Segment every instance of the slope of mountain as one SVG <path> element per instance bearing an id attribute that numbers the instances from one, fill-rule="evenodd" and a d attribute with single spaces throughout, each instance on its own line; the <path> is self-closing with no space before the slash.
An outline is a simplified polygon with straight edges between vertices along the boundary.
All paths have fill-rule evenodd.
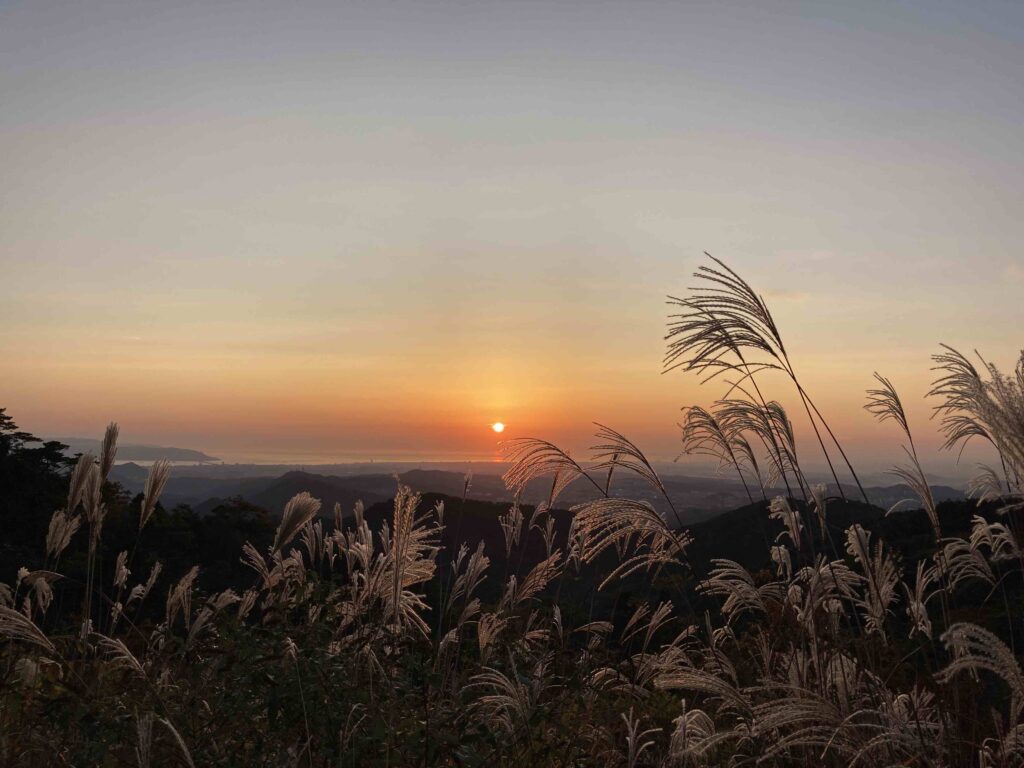
<path id="1" fill-rule="evenodd" d="M 272 484 L 277 477 L 227 478 L 196 477 L 179 473 L 188 472 L 190 468 L 173 468 L 161 498 L 163 505 L 169 509 L 184 503 L 198 510 L 204 502 L 218 502 L 223 499 L 238 496 L 248 499 Z M 120 484 L 133 495 L 142 492 L 150 468 L 131 462 L 113 466 L 109 479 Z M 206 504 L 207 508 L 212 508 L 210 504 Z"/>
<path id="2" fill-rule="evenodd" d="M 294 494 L 307 491 L 322 501 L 324 514 L 329 515 L 337 502 L 347 516 L 357 499 L 367 506 L 394 497 L 396 476 L 388 473 L 341 475 L 292 470 L 276 476 L 236 476 L 230 467 L 227 476 L 211 475 L 207 466 L 202 475 L 194 475 L 196 467 L 178 467 L 173 469 L 163 496 L 165 507 L 186 504 L 199 514 L 205 514 L 226 498 L 240 497 L 277 515 Z M 630 474 L 621 473 L 612 478 L 611 494 L 649 502 L 673 525 L 692 526 L 750 505 L 751 499 L 741 485 L 724 478 L 673 476 L 663 479 L 672 504 L 640 478 Z M 397 477 L 416 492 L 442 494 L 459 500 L 464 495 L 466 478 L 462 473 L 433 469 L 410 469 Z M 513 501 L 513 493 L 506 488 L 500 476 L 492 474 L 476 474 L 471 481 L 467 498 L 506 505 Z M 557 499 L 556 506 L 565 509 L 600 496 L 599 489 L 582 477 L 566 487 Z M 116 465 L 110 476 L 132 493 L 141 492 L 149 468 L 133 463 Z M 888 509 L 898 502 L 914 496 L 905 484 L 866 488 L 867 495 L 877 507 Z M 549 498 L 552 483 L 548 477 L 529 482 L 521 495 L 521 503 L 535 505 Z M 963 492 L 947 486 L 936 485 L 931 487 L 937 500 L 963 500 Z M 848 498 L 857 498 L 860 492 L 844 487 Z M 783 493 L 782 489 L 766 489 L 767 497 Z M 742 532 L 741 539 L 760 529 L 754 528 Z"/>
<path id="3" fill-rule="evenodd" d="M 280 514 L 289 500 L 298 493 L 307 492 L 322 502 L 321 514 L 331 515 L 335 504 L 339 504 L 344 516 L 350 515 L 357 501 L 361 501 L 367 506 L 382 502 L 394 495 L 394 480 L 385 476 L 370 476 L 359 478 L 344 478 L 318 475 L 297 471 L 285 474 L 260 490 L 242 497 L 246 500 L 275 514 Z"/>

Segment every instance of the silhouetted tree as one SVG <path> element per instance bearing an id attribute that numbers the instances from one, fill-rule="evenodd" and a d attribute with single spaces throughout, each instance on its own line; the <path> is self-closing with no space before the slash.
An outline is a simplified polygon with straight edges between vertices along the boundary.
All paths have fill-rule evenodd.
<path id="1" fill-rule="evenodd" d="M 51 514 L 63 505 L 66 499 L 66 472 L 73 460 L 66 455 L 67 446 L 57 441 L 44 441 L 27 432 L 21 431 L 6 409 L 0 407 L 0 532 L 0 579 L 10 579 L 19 566 L 30 566 L 37 563 Z"/>

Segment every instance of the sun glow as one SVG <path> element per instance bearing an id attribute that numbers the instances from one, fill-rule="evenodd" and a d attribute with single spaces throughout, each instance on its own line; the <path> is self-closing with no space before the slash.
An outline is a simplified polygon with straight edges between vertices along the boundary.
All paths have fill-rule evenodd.
<path id="1" fill-rule="evenodd" d="M 501 422 L 496 422 L 491 425 L 491 429 L 496 433 L 502 433 L 505 429 L 505 425 Z"/>

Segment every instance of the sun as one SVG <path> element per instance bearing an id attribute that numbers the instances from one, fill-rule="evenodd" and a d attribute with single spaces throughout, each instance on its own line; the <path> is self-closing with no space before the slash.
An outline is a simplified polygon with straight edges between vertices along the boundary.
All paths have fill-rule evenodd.
<path id="1" fill-rule="evenodd" d="M 496 433 L 502 433 L 505 429 L 505 425 L 501 422 L 496 422 L 491 425 L 491 429 Z"/>

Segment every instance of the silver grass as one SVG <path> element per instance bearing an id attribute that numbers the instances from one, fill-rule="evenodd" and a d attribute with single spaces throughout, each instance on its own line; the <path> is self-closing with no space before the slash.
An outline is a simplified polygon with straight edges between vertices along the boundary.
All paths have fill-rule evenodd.
<path id="1" fill-rule="evenodd" d="M 746 480 L 743 473 L 743 466 L 748 467 L 754 474 L 763 492 L 763 486 L 756 457 L 748 441 L 740 433 L 728 434 L 714 413 L 698 406 L 683 409 L 685 415 L 682 427 L 683 453 L 689 455 L 705 455 L 716 459 L 720 469 L 730 464 L 736 471 L 746 489 Z M 748 497 L 752 498 L 747 488 Z"/>
<path id="2" fill-rule="evenodd" d="M 834 737 L 840 727 L 847 712 L 834 698 L 804 687 L 769 684 L 758 689 L 766 700 L 754 707 L 755 734 L 770 737 L 762 741 L 764 758 L 792 757 L 807 752 L 821 754 L 827 750 L 839 751 L 841 757 L 848 757 L 839 748 L 844 745 Z"/>
<path id="3" fill-rule="evenodd" d="M 391 525 L 383 524 L 380 536 L 380 551 L 375 551 L 373 538 L 359 509 L 356 515 L 357 529 L 333 537 L 345 561 L 350 583 L 345 590 L 349 600 L 342 604 L 340 629 L 364 627 L 349 638 L 361 654 L 368 649 L 363 643 L 374 639 L 365 633 L 364 616 L 380 612 L 387 621 L 383 628 L 393 636 L 412 631 L 423 637 L 429 636 L 430 629 L 420 614 L 429 609 L 422 597 L 410 588 L 430 580 L 435 570 L 435 560 L 438 550 L 437 535 L 439 528 L 429 522 L 429 513 L 421 518 L 415 517 L 420 498 L 400 484 L 396 495 Z"/>
<path id="4" fill-rule="evenodd" d="M 616 698 L 629 699 L 639 701 L 647 700 L 651 693 L 642 685 L 636 684 L 624 670 L 613 667 L 601 667 L 590 673 L 586 680 L 586 688 L 596 691 L 614 694 Z M 634 657 L 629 661 L 635 665 L 639 655 Z"/>
<path id="5" fill-rule="evenodd" d="M 940 638 L 952 654 L 952 659 L 937 677 L 944 682 L 963 672 L 987 671 L 999 677 L 1009 687 L 1011 696 L 1010 711 L 1015 720 L 1019 716 L 1024 705 L 1024 674 L 1013 652 L 993 633 L 979 626 L 969 623 L 956 623 L 949 627 Z"/>
<path id="6" fill-rule="evenodd" d="M 466 559 L 468 548 L 462 545 L 456 558 L 452 563 L 452 572 L 455 577 L 449 592 L 445 597 L 444 612 L 449 612 L 457 600 L 461 599 L 467 602 L 484 578 L 484 574 L 490 564 L 490 560 L 484 553 L 484 542 L 480 541 L 474 553 Z M 460 624 L 469 618 L 464 613 L 459 622 Z M 465 570 L 461 570 L 461 564 L 465 559 L 466 565 Z"/>
<path id="7" fill-rule="evenodd" d="M 798 553 L 802 550 L 802 540 L 803 524 L 797 511 L 792 508 L 784 497 L 778 495 L 771 500 L 769 518 L 781 521 L 785 530 L 778 535 L 777 540 L 787 537 Z"/>
<path id="8" fill-rule="evenodd" d="M 339 732 L 338 738 L 339 752 L 346 755 L 349 751 L 349 747 L 352 739 L 367 716 L 364 712 L 357 720 L 353 719 L 356 713 L 365 710 L 365 707 L 360 703 L 352 705 L 346 718 L 345 725 Z"/>
<path id="9" fill-rule="evenodd" d="M 191 601 L 193 586 L 199 572 L 198 566 L 193 566 L 168 593 L 165 610 L 165 622 L 168 627 L 172 627 L 177 616 L 180 612 L 184 619 L 186 629 L 190 627 L 191 617 Z"/>
<path id="10" fill-rule="evenodd" d="M 127 567 L 127 563 L 128 555 L 127 551 L 122 550 L 117 556 L 115 566 L 114 582 L 113 583 L 115 587 L 124 588 L 130 575 L 130 571 Z"/>
<path id="11" fill-rule="evenodd" d="M 553 581 L 561 571 L 560 565 L 562 556 L 561 550 L 557 550 L 550 556 L 533 566 L 522 581 L 522 586 L 517 586 L 515 576 L 509 579 L 509 588 L 503 603 L 513 608 L 538 595 Z"/>
<path id="12" fill-rule="evenodd" d="M 197 616 L 190 629 L 186 641 L 186 648 L 190 648 L 202 634 L 212 619 L 227 608 L 241 601 L 241 598 L 233 590 L 229 589 L 211 596 Z"/>
<path id="13" fill-rule="evenodd" d="M 384 544 L 381 577 L 382 583 L 389 586 L 384 594 L 387 610 L 395 626 L 404 629 L 414 629 L 424 636 L 429 636 L 429 628 L 419 613 L 428 607 L 421 597 L 410 591 L 410 587 L 431 580 L 436 567 L 433 557 L 436 553 L 436 528 L 422 526 L 423 521 L 416 519 L 416 512 L 421 498 L 405 486 L 399 485 L 394 502 L 393 522 L 394 528 L 394 539 Z"/>
<path id="14" fill-rule="evenodd" d="M 929 597 L 928 588 L 938 575 L 935 567 L 926 568 L 926 563 L 922 560 L 917 565 L 915 579 L 915 585 L 912 591 L 904 582 L 903 586 L 907 601 L 907 611 L 911 624 L 911 636 L 918 632 L 930 640 L 932 636 L 932 626 L 926 604 Z"/>
<path id="15" fill-rule="evenodd" d="M 769 472 L 766 482 L 769 486 L 779 480 L 788 484 L 788 478 L 793 476 L 800 488 L 804 488 L 804 482 L 799 467 L 793 428 L 784 408 L 774 400 L 763 405 L 750 400 L 733 398 L 717 401 L 715 412 L 720 425 L 732 439 L 735 446 L 740 446 L 738 438 L 744 434 L 754 435 L 765 448 Z M 748 442 L 745 450 L 753 454 Z"/>
<path id="16" fill-rule="evenodd" d="M 72 471 L 70 477 L 67 511 L 68 516 L 74 516 L 84 496 L 88 477 L 95 464 L 95 458 L 92 454 L 87 452 L 79 456 L 75 466 Z"/>
<path id="17" fill-rule="evenodd" d="M 82 611 L 82 623 L 80 635 L 83 642 L 91 630 L 92 606 L 95 578 L 96 553 L 101 536 L 102 527 L 106 514 L 106 508 L 102 501 L 103 479 L 99 465 L 90 461 L 84 472 L 81 494 L 84 515 L 89 525 L 89 541 L 86 571 L 86 578 Z"/>
<path id="18" fill-rule="evenodd" d="M 584 470 L 581 466 L 566 453 L 552 443 L 534 438 L 518 438 L 503 443 L 502 448 L 505 458 L 512 465 L 503 477 L 506 487 L 520 494 L 532 479 L 549 475 L 555 476 L 556 482 L 552 495 L 557 496 L 555 490 L 560 491 L 579 478 L 587 478 L 603 496 L 604 491 Z"/>
<path id="19" fill-rule="evenodd" d="M 546 554 L 549 558 L 551 556 L 554 550 L 555 530 L 555 523 L 553 517 L 549 516 L 546 517 L 545 523 L 545 527 L 543 531 L 543 539 L 545 544 Z"/>
<path id="20" fill-rule="evenodd" d="M 471 701 L 469 709 L 471 716 L 477 721 L 504 732 L 507 736 L 515 739 L 519 734 L 528 732 L 528 724 L 547 687 L 546 681 L 546 665 L 542 662 L 537 664 L 530 676 L 522 677 L 514 673 L 511 678 L 493 667 L 485 667 L 483 671 L 471 677 L 466 689 L 483 689 L 485 693 Z"/>
<path id="21" fill-rule="evenodd" d="M 461 640 L 460 627 L 454 627 L 445 634 L 439 641 L 437 649 L 434 655 L 434 669 L 436 673 L 442 666 L 447 665 L 451 657 L 457 649 Z"/>
<path id="22" fill-rule="evenodd" d="M 827 514 L 827 500 L 826 493 L 827 489 L 825 485 L 820 483 L 810 486 L 811 498 L 819 524 L 820 532 L 824 540 L 827 534 L 826 522 Z"/>
<path id="23" fill-rule="evenodd" d="M 668 759 L 669 765 L 678 768 L 702 764 L 716 730 L 714 721 L 707 713 L 698 708 L 688 709 L 686 700 L 682 699 L 682 714 L 673 721 L 674 728 L 670 739 Z"/>
<path id="24" fill-rule="evenodd" d="M 642 754 L 655 746 L 656 741 L 647 738 L 654 734 L 662 732 L 660 728 L 654 728 L 640 731 L 641 717 L 633 717 L 633 708 L 631 707 L 628 713 L 619 714 L 626 726 L 626 750 L 624 755 L 627 768 L 636 768 Z"/>
<path id="25" fill-rule="evenodd" d="M 1008 467 L 1008 482 L 1018 496 L 1024 493 L 1024 411 L 1024 352 L 1022 352 L 1013 375 L 1003 375 L 995 365 L 988 364 L 989 379 L 984 386 L 984 395 L 979 404 L 979 415 L 988 426 L 990 434 L 1003 461 Z"/>
<path id="26" fill-rule="evenodd" d="M 884 691 L 880 706 L 866 705 L 849 716 L 836 731 L 832 741 L 827 746 L 827 751 L 844 755 L 844 763 L 851 768 L 862 766 L 919 764 L 944 766 L 948 764 L 942 751 L 943 726 L 921 702 L 922 696 L 917 693 L 893 695 L 890 691 Z"/>
<path id="27" fill-rule="evenodd" d="M 46 554 L 48 558 L 58 558 L 68 546 L 71 539 L 80 527 L 81 520 L 80 516 L 71 516 L 63 510 L 56 510 L 51 518 L 48 528 L 46 539 Z"/>
<path id="28" fill-rule="evenodd" d="M 503 533 L 505 543 L 506 559 L 510 556 L 513 547 L 518 545 L 520 538 L 523 521 L 524 519 L 518 503 L 514 503 L 509 509 L 506 514 L 499 516 L 499 523 Z"/>
<path id="29" fill-rule="evenodd" d="M 45 614 L 53 600 L 53 592 L 51 584 L 62 578 L 60 574 L 52 571 L 44 570 L 29 571 L 22 567 L 18 572 L 17 583 L 19 587 L 24 586 L 32 595 L 35 604 L 39 607 L 40 613 Z M 33 601 L 26 603 L 30 607 L 23 612 L 31 619 Z"/>
<path id="30" fill-rule="evenodd" d="M 478 644 L 481 664 L 486 664 L 496 640 L 505 628 L 508 622 L 507 618 L 502 617 L 495 613 L 484 613 L 477 622 Z"/>
<path id="31" fill-rule="evenodd" d="M 121 669 L 129 671 L 143 678 L 147 678 L 147 674 L 141 662 L 127 647 L 121 639 L 96 633 L 91 636 L 98 649 L 107 656 L 108 661 L 113 669 Z"/>
<path id="32" fill-rule="evenodd" d="M 880 423 L 889 420 L 895 421 L 901 428 L 908 439 L 912 441 L 912 437 L 903 405 L 901 400 L 890 380 L 875 372 L 874 377 L 880 384 L 879 389 L 871 389 L 867 391 L 868 403 L 863 407 L 874 415 Z"/>
<path id="33" fill-rule="evenodd" d="M 768 602 L 782 604 L 784 597 L 784 588 L 782 583 L 773 581 L 757 587 L 751 574 L 740 564 L 726 559 L 713 559 L 712 563 L 713 567 L 708 578 L 699 585 L 698 589 L 701 593 L 724 599 L 720 609 L 730 622 L 749 612 L 766 615 Z"/>
<path id="34" fill-rule="evenodd" d="M 571 518 L 568 534 L 568 550 L 566 560 L 566 568 L 571 567 L 577 575 L 582 567 L 582 555 L 585 544 L 585 537 L 577 523 L 575 518 Z"/>
<path id="35" fill-rule="evenodd" d="M 783 451 L 793 471 L 797 473 L 799 482 L 802 478 L 797 457 L 795 431 L 784 407 L 777 401 L 772 400 L 763 406 L 764 413 L 775 434 L 780 437 Z"/>
<path id="36" fill-rule="evenodd" d="M 941 524 L 939 519 L 937 507 L 930 485 L 918 460 L 914 453 L 903 448 L 910 461 L 909 465 L 895 467 L 890 472 L 909 486 L 918 499 L 926 513 L 936 542 L 942 538 Z"/>
<path id="37" fill-rule="evenodd" d="M 659 491 L 668 503 L 681 528 L 682 523 L 675 509 L 667 490 L 654 468 L 640 449 L 626 437 L 615 430 L 596 422 L 598 429 L 596 437 L 600 442 L 591 448 L 593 452 L 593 459 L 596 463 L 595 470 L 602 471 L 606 469 L 610 472 L 616 468 L 626 469 L 641 477 L 653 488 Z"/>
<path id="38" fill-rule="evenodd" d="M 134 601 L 141 601 L 145 599 L 152 589 L 163 567 L 161 562 L 157 561 L 152 568 L 145 584 L 139 584 L 132 588 L 127 601 L 127 605 L 131 605 Z"/>
<path id="39" fill-rule="evenodd" d="M 969 480 L 966 496 L 977 500 L 978 506 L 991 502 L 995 502 L 1005 497 L 1001 479 L 994 469 L 986 465 L 979 465 L 980 473 Z"/>
<path id="40" fill-rule="evenodd" d="M 1024 723 L 1012 724 L 1004 733 L 1000 723 L 997 737 L 985 739 L 982 744 L 979 757 L 983 766 L 998 766 L 1008 768 L 1014 768 L 1024 763 Z"/>
<path id="41" fill-rule="evenodd" d="M 729 711 L 749 720 L 752 715 L 752 707 L 746 692 L 725 677 L 714 672 L 698 668 L 681 668 L 658 677 L 656 687 L 662 690 L 679 690 L 703 694 L 721 710 Z"/>
<path id="42" fill-rule="evenodd" d="M 716 373 L 737 366 L 721 360 L 726 351 L 736 355 L 740 364 L 745 363 L 743 349 L 766 354 L 771 359 L 762 367 L 781 369 L 785 350 L 779 330 L 765 302 L 743 279 L 720 260 L 706 254 L 718 267 L 700 266 L 694 276 L 704 282 L 691 290 L 692 296 L 688 300 L 669 296 L 669 303 L 679 308 L 680 312 L 670 316 L 669 329 L 666 339 L 669 343 L 664 363 L 667 370 L 679 367 L 700 373 Z"/>
<path id="43" fill-rule="evenodd" d="M 270 570 L 263 555 L 250 543 L 246 542 L 243 546 L 243 554 L 239 561 L 255 570 L 260 577 L 264 587 L 270 587 L 271 574 Z"/>
<path id="44" fill-rule="evenodd" d="M 239 603 L 237 614 L 239 621 L 245 621 L 248 616 L 254 608 L 259 595 L 258 590 L 250 589 L 243 594 Z"/>
<path id="45" fill-rule="evenodd" d="M 793 566 L 790 551 L 787 547 L 780 545 L 775 545 L 770 547 L 770 556 L 776 567 L 776 575 L 780 578 L 788 582 L 792 578 Z"/>
<path id="46" fill-rule="evenodd" d="M 453 578 L 457 578 L 462 570 L 463 563 L 466 562 L 467 555 L 469 554 L 469 548 L 467 544 L 463 542 L 460 543 L 453 559 L 450 564 L 450 567 Z M 453 587 L 452 591 L 454 591 L 454 583 Z"/>
<path id="47" fill-rule="evenodd" d="M 896 598 L 899 584 L 899 569 L 891 554 L 885 548 L 881 541 L 877 541 L 873 549 L 870 545 L 868 533 L 857 523 L 846 530 L 847 542 L 846 549 L 856 562 L 864 576 L 868 586 L 867 592 L 863 600 L 857 600 L 863 606 L 865 614 L 865 628 L 870 633 L 878 633 L 885 637 L 884 623 Z"/>
<path id="48" fill-rule="evenodd" d="M 649 648 L 656 633 L 661 629 L 671 624 L 674 619 L 672 615 L 674 606 L 671 601 L 663 601 L 655 610 L 647 622 L 644 632 L 643 642 L 641 647 L 644 652 Z"/>
<path id="49" fill-rule="evenodd" d="M 539 613 L 534 609 L 519 629 L 519 636 L 515 642 L 515 646 L 525 655 L 532 656 L 540 654 L 550 641 L 550 632 L 547 626 L 538 626 Z"/>
<path id="50" fill-rule="evenodd" d="M 1013 560 L 1021 560 L 1024 555 L 1021 550 L 1012 530 L 1002 523 L 991 523 L 979 516 L 972 516 L 972 529 L 969 542 L 972 549 L 980 550 L 982 546 L 989 548 L 989 558 L 994 562 Z"/>
<path id="51" fill-rule="evenodd" d="M 90 540 L 93 546 L 98 541 L 105 513 L 104 506 L 102 502 L 102 486 L 103 482 L 99 466 L 94 463 L 89 466 L 83 485 L 82 500 L 86 519 L 90 526 Z"/>
<path id="52" fill-rule="evenodd" d="M 300 535 L 300 543 L 306 551 L 308 561 L 312 567 L 317 568 L 322 567 L 327 547 L 322 522 L 318 521 L 306 523 L 302 528 Z"/>
<path id="53" fill-rule="evenodd" d="M 179 732 L 168 719 L 161 718 L 159 721 L 170 733 L 179 749 L 182 758 L 190 768 L 196 768 L 192 758 L 191 754 Z"/>
<path id="54" fill-rule="evenodd" d="M 298 532 L 318 514 L 322 503 L 305 491 L 294 496 L 286 505 L 283 512 L 281 522 L 276 531 L 274 541 L 271 548 L 272 552 L 280 551 L 289 544 Z"/>
<path id="55" fill-rule="evenodd" d="M 392 607 L 394 622 L 398 624 L 401 594 L 405 584 L 405 578 L 404 569 L 406 565 L 410 539 L 415 519 L 415 513 L 420 500 L 419 496 L 413 495 L 409 489 L 400 485 L 394 500 L 394 512 L 393 516 L 394 532 L 394 542 L 390 552 L 393 563 L 392 572 Z"/>
<path id="56" fill-rule="evenodd" d="M 10 640 L 30 644 L 52 655 L 56 653 L 54 645 L 31 619 L 19 612 L 9 607 L 0 605 L 0 637 Z"/>
<path id="57" fill-rule="evenodd" d="M 139 530 L 141 531 L 149 520 L 155 509 L 158 501 L 170 476 L 171 466 L 170 462 L 166 460 L 158 460 L 151 465 L 143 491 L 144 496 L 140 515 Z"/>
<path id="58" fill-rule="evenodd" d="M 685 300 L 670 296 L 669 303 L 679 308 L 679 312 L 670 315 L 666 339 L 668 345 L 663 367 L 667 371 L 679 367 L 705 376 L 706 381 L 722 373 L 737 373 L 741 378 L 732 384 L 732 390 L 749 379 L 756 391 L 755 374 L 767 370 L 783 371 L 796 388 L 837 486 L 842 489 L 819 429 L 818 422 L 824 427 L 866 500 L 858 477 L 835 435 L 800 383 L 782 340 L 781 334 L 763 298 L 742 278 L 722 261 L 704 252 L 715 266 L 701 266 L 695 274 L 701 284 L 691 289 L 691 296 Z M 747 359 L 750 353 L 761 359 Z"/>
<path id="59" fill-rule="evenodd" d="M 734 452 L 740 466 L 748 469 L 754 476 L 763 497 L 765 497 L 766 489 L 766 482 L 762 474 L 756 454 L 752 445 L 743 434 L 732 435 L 731 442 Z"/>
<path id="60" fill-rule="evenodd" d="M 661 516 L 648 503 L 616 498 L 603 498 L 575 506 L 571 509 L 584 542 L 581 557 L 584 562 L 590 563 L 609 548 L 634 540 L 638 541 L 633 555 L 623 560 L 602 582 L 601 589 L 616 578 L 625 577 L 640 569 L 671 563 L 684 556 L 689 537 L 685 532 L 677 533 L 671 530 Z"/>
<path id="61" fill-rule="evenodd" d="M 117 441 L 119 433 L 119 428 L 116 422 L 111 422 L 106 428 L 101 447 L 100 457 L 101 479 L 105 482 L 114 464 L 117 451 Z"/>
<path id="62" fill-rule="evenodd" d="M 812 641 L 817 641 L 819 633 L 817 619 L 818 614 L 839 602 L 856 598 L 861 578 L 841 561 L 830 562 L 820 554 L 813 566 L 807 566 L 799 570 L 789 588 L 787 599 L 796 611 L 798 621 L 810 634 Z"/>
<path id="63" fill-rule="evenodd" d="M 934 383 L 929 395 L 944 398 L 935 409 L 937 415 L 942 414 L 942 427 L 947 439 L 945 447 L 951 449 L 959 443 L 961 447 L 974 437 L 986 439 L 995 446 L 1006 470 L 1008 486 L 1014 486 L 1019 494 L 1024 473 L 1024 351 L 1019 359 L 1013 375 L 1006 376 L 994 365 L 983 362 L 987 379 L 960 352 L 943 344 L 945 351 L 932 357 L 937 364 L 935 369 L 942 374 Z"/>
<path id="64" fill-rule="evenodd" d="M 626 642 L 630 639 L 642 622 L 651 612 L 650 606 L 646 603 L 640 603 L 636 608 L 624 626 L 621 633 L 621 638 L 622 642 Z"/>
<path id="65" fill-rule="evenodd" d="M 605 637 L 613 631 L 614 627 L 610 622 L 604 621 L 592 621 L 580 626 L 573 631 L 577 633 L 591 634 L 601 637 Z"/>
<path id="66" fill-rule="evenodd" d="M 481 604 L 479 599 L 474 597 L 465 603 L 464 607 L 460 613 L 455 626 L 459 628 L 468 622 L 473 620 L 481 611 Z"/>
<path id="67" fill-rule="evenodd" d="M 956 590 L 962 583 L 970 581 L 979 581 L 993 587 L 996 581 L 996 577 L 986 557 L 979 551 L 971 546 L 969 541 L 961 539 L 951 539 L 945 541 L 940 550 L 941 556 L 935 559 L 940 571 L 946 579 L 950 590 Z"/>
<path id="68" fill-rule="evenodd" d="M 154 716 L 150 711 L 142 715 L 136 714 L 136 746 L 135 751 L 138 768 L 151 768 L 152 754 L 152 736 Z"/>
<path id="69" fill-rule="evenodd" d="M 943 398 L 943 402 L 934 407 L 935 415 L 941 416 L 941 428 L 946 437 L 945 449 L 951 449 L 961 443 L 961 453 L 963 446 L 973 438 L 978 437 L 994 443 L 985 424 L 981 421 L 979 402 L 983 396 L 984 382 L 977 368 L 961 353 L 948 345 L 942 344 L 943 351 L 931 357 L 936 365 L 931 369 L 940 373 L 927 396 Z"/>
<path id="70" fill-rule="evenodd" d="M 909 446 L 903 448 L 910 461 L 908 465 L 895 467 L 891 472 L 909 486 L 920 501 L 928 516 L 936 542 L 941 538 L 941 528 L 935 501 L 929 484 L 919 460 L 914 442 L 900 398 L 890 381 L 876 372 L 875 377 L 881 388 L 874 390 L 868 390 L 869 403 L 864 407 L 875 415 L 880 422 L 892 420 L 897 422 L 906 436 Z"/>

